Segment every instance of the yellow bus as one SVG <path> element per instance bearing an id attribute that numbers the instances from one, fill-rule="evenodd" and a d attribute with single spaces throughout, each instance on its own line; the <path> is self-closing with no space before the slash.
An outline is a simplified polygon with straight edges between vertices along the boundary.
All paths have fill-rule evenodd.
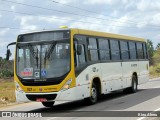
<path id="1" fill-rule="evenodd" d="M 17 37 L 17 42 L 12 43 L 7 46 L 7 59 L 9 59 L 10 53 L 8 46 L 11 45 L 16 44 L 16 49 L 14 63 L 14 77 L 16 89 L 15 91 L 16 95 L 16 100 L 19 102 L 35 101 L 40 102 L 47 107 L 52 107 L 55 101 L 64 101 L 87 100 L 91 105 L 97 102 L 100 96 L 100 95 L 109 93 L 113 91 L 122 90 L 126 92 L 137 92 L 137 85 L 147 82 L 149 79 L 149 68 L 148 55 L 146 43 L 145 39 L 128 36 L 94 31 L 72 28 L 63 28 L 65 29 L 60 29 L 48 31 L 41 31 L 29 33 L 21 34 Z"/>

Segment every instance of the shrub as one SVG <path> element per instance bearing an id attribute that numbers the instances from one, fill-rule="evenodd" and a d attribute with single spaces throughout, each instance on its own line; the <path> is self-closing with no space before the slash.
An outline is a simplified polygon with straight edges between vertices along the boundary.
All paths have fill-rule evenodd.
<path id="1" fill-rule="evenodd" d="M 8 69 L 4 69 L 0 71 L 0 78 L 6 78 L 13 77 L 14 74 L 13 71 L 7 70 Z"/>

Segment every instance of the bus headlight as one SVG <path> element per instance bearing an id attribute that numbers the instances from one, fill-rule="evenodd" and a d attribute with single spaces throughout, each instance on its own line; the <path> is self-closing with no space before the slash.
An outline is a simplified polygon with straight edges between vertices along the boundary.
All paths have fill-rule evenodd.
<path id="1" fill-rule="evenodd" d="M 20 86 L 16 81 L 15 83 L 15 87 L 16 91 L 23 92 L 22 88 Z"/>
<path id="2" fill-rule="evenodd" d="M 72 79 L 69 79 L 62 88 L 61 91 L 63 91 L 69 89 L 72 81 Z"/>

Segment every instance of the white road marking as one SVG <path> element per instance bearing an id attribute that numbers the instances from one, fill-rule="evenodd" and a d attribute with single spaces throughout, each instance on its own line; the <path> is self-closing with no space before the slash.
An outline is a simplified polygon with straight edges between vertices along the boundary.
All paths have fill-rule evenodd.
<path id="1" fill-rule="evenodd" d="M 141 117 L 136 120 L 141 120 L 145 118 L 148 118 L 146 117 Z M 153 113 L 155 111 L 159 111 L 160 109 L 160 108 L 157 109 L 152 112 Z"/>
<path id="2" fill-rule="evenodd" d="M 52 120 L 57 118 L 58 117 L 54 117 L 50 118 L 45 120 Z"/>

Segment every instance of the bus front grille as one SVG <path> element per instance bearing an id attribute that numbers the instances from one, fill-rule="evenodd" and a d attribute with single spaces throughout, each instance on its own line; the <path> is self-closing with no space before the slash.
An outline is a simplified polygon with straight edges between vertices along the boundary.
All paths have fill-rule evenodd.
<path id="1" fill-rule="evenodd" d="M 57 94 L 46 94 L 34 95 L 30 95 L 32 94 L 28 95 L 30 94 L 26 95 L 27 98 L 32 101 L 35 101 L 39 98 L 45 98 L 48 102 L 50 100 L 54 100 L 56 98 Z"/>

